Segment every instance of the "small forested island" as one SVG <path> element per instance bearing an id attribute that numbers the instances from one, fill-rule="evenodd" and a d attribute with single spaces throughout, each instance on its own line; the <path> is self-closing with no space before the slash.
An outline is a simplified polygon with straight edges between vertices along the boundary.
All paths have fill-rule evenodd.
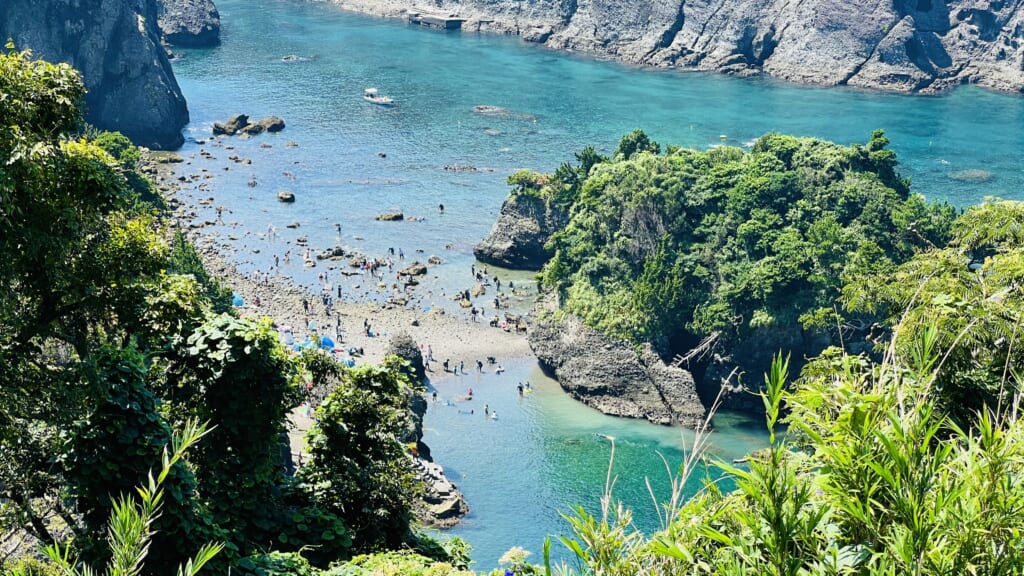
<path id="1" fill-rule="evenodd" d="M 512 266 L 544 265 L 540 275 L 551 296 L 530 339 L 536 353 L 571 393 L 608 412 L 666 422 L 664 410 L 687 425 L 704 421 L 685 398 L 679 401 L 678 378 L 663 378 L 667 368 L 649 351 L 635 355 L 639 383 L 621 391 L 600 374 L 632 357 L 627 350 L 611 355 L 605 351 L 617 341 L 650 347 L 660 357 L 692 371 L 704 405 L 711 406 L 722 385 L 736 369 L 755 375 L 763 372 L 779 349 L 792 353 L 798 364 L 831 344 L 850 343 L 858 350 L 876 317 L 863 312 L 836 309 L 843 284 L 891 271 L 923 248 L 946 245 L 956 213 L 950 205 L 925 203 L 896 172 L 896 158 L 882 132 L 877 130 L 866 145 L 842 146 L 814 139 L 770 134 L 758 139 L 749 152 L 728 146 L 702 151 L 672 148 L 660 155 L 660 145 L 638 130 L 624 138 L 612 157 L 601 157 L 590 147 L 576 155 L 578 164 L 564 163 L 552 175 L 522 171 L 508 178 L 513 190 L 490 237 L 476 248 L 480 259 Z M 727 404 L 752 400 L 747 394 L 728 396 Z M 576 319 L 600 334 L 588 333 Z M 578 344 L 585 334 L 589 349 Z"/>
<path id="2" fill-rule="evenodd" d="M 715 475 L 694 494 L 683 492 L 686 478 L 704 476 L 709 416 L 693 415 L 700 432 L 684 463 L 673 463 L 673 493 L 660 505 L 661 530 L 641 534 L 609 485 L 599 510 L 575 509 L 562 542 L 513 542 L 494 575 L 778 574 L 1020 574 L 1024 568 L 1024 425 L 1019 421 L 1024 262 L 1024 203 L 993 200 L 960 213 L 912 194 L 881 131 L 865 145 L 845 146 L 771 134 L 750 149 L 664 150 L 639 131 L 626 136 L 611 159 L 588 149 L 550 175 L 522 172 L 509 177 L 514 191 L 505 217 L 527 219 L 548 297 L 542 303 L 549 334 L 574 319 L 612 349 L 628 351 L 651 373 L 670 370 L 653 364 L 678 353 L 711 367 L 743 365 L 765 418 L 770 443 L 741 464 L 709 460 Z M 348 367 L 315 349 L 291 355 L 268 319 L 240 318 L 223 283 L 207 271 L 195 248 L 170 225 L 164 201 L 139 169 L 139 150 L 121 134 L 99 131 L 82 122 L 83 82 L 77 71 L 10 49 L 0 55 L 0 360 L 0 574 L 14 576 L 71 574 L 472 575 L 465 542 L 426 535 L 416 520 L 425 486 L 418 476 L 421 357 L 406 343 L 379 365 Z M 285 421 L 302 403 L 315 414 L 301 468 L 291 468 Z M 549 545 L 568 547 L 572 563 L 550 562 Z M 685 378 L 673 372 L 661 379 L 685 388 Z M 542 358 L 545 341 L 531 336 Z"/>

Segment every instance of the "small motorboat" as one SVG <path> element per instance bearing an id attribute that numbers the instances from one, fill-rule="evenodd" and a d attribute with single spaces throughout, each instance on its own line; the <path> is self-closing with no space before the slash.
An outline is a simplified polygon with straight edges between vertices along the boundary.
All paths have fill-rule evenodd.
<path id="1" fill-rule="evenodd" d="M 366 88 L 364 91 L 363 99 L 374 104 L 382 106 L 393 106 L 394 102 L 392 98 L 388 96 L 379 94 L 377 88 Z"/>

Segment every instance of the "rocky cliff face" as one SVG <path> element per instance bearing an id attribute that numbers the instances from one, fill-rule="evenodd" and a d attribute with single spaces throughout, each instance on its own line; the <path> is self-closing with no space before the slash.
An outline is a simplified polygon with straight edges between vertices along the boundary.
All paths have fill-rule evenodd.
<path id="1" fill-rule="evenodd" d="M 569 217 L 559 209 L 549 206 L 542 200 L 534 196 L 522 195 L 510 195 L 502 205 L 499 217 L 487 238 L 474 247 L 474 253 L 479 261 L 508 268 L 519 269 L 539 270 L 551 255 L 545 246 L 552 234 L 566 225 Z"/>
<path id="2" fill-rule="evenodd" d="M 176 148 L 184 142 L 180 131 L 189 119 L 187 107 L 157 34 L 154 5 L 147 0 L 3 0 L 0 4 L 0 37 L 13 39 L 18 49 L 31 49 L 35 57 L 71 64 L 82 73 L 88 91 L 86 103 L 86 120 L 101 129 L 121 131 L 136 144 L 153 148 Z"/>
<path id="3" fill-rule="evenodd" d="M 211 0 L 156 0 L 158 26 L 164 42 L 171 45 L 187 47 L 210 47 L 220 44 L 220 19 L 218 10 Z"/>
<path id="4" fill-rule="evenodd" d="M 613 340 L 585 326 L 581 319 L 566 313 L 559 321 L 551 318 L 538 320 L 531 328 L 529 339 L 532 348 L 544 368 L 555 375 L 560 385 L 574 398 L 606 414 L 645 419 L 658 424 L 674 424 L 694 428 L 704 421 L 706 412 L 698 396 L 693 377 L 685 370 L 665 364 L 646 346 L 640 354 L 627 342 Z"/>
<path id="5" fill-rule="evenodd" d="M 934 92 L 967 82 L 1005 91 L 1024 92 L 1024 0 L 639 0 L 628 2 L 601 0 L 435 0 L 432 10 L 455 13 L 468 19 L 462 29 L 515 34 L 552 47 L 612 56 L 629 62 L 662 67 L 678 67 L 745 75 L 763 72 L 786 80 L 827 85 L 850 85 L 909 92 Z M 385 16 L 402 16 L 413 0 L 333 0 L 344 7 Z"/>

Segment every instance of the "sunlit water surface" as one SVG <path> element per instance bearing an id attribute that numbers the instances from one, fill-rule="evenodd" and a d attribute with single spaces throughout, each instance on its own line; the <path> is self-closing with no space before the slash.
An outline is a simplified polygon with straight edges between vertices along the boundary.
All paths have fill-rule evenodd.
<path id="1" fill-rule="evenodd" d="M 243 270 L 268 270 L 275 255 L 292 252 L 282 271 L 313 287 L 320 272 L 343 287 L 346 299 L 384 299 L 390 292 L 361 276 L 343 277 L 329 267 L 303 268 L 297 238 L 305 236 L 312 251 L 337 244 L 370 256 L 386 256 L 390 247 L 404 252 L 408 260 L 441 257 L 410 307 L 449 307 L 451 292 L 469 287 L 473 245 L 487 234 L 508 191 L 505 178 L 520 167 L 549 172 L 588 144 L 610 154 L 623 134 L 639 126 L 660 143 L 700 148 L 722 144 L 744 146 L 768 131 L 820 137 L 842 143 L 867 142 L 872 128 L 885 128 L 916 191 L 963 207 L 988 196 L 1021 199 L 1024 99 L 967 88 L 939 97 L 912 97 L 854 90 L 802 87 L 763 79 L 741 80 L 715 75 L 646 70 L 549 51 L 511 38 L 431 31 L 348 13 L 322 2 L 220 0 L 224 45 L 212 50 L 190 50 L 173 66 L 192 112 L 182 173 L 208 174 L 182 191 L 191 200 L 214 197 L 199 213 L 199 220 L 215 220 L 214 207 L 225 207 L 224 224 L 207 228 L 212 240 L 233 251 Z M 478 568 L 492 568 L 505 549 L 518 544 L 539 554 L 544 535 L 564 533 L 568 525 L 558 516 L 580 503 L 594 512 L 606 478 L 611 436 L 616 437 L 616 495 L 634 508 L 638 527 L 649 532 L 660 525 L 644 479 L 650 477 L 656 497 L 665 497 L 668 483 L 660 453 L 676 468 L 689 435 L 674 429 L 604 416 L 571 400 L 539 372 L 533 359 L 507 364 L 507 373 L 450 377 L 435 382 L 440 401 L 427 412 L 425 440 L 465 493 L 473 512 L 455 532 L 471 542 Z M 239 113 L 283 116 L 288 126 L 282 133 L 224 140 L 233 151 L 209 143 L 211 123 Z M 717 418 L 712 453 L 729 460 L 765 443 L 760 425 L 725 415 Z M 385 109 L 362 100 L 362 91 L 371 86 L 394 98 L 397 106 Z M 377 222 L 375 215 L 398 209 L 417 221 Z M 476 105 L 501 106 L 511 113 L 485 116 L 472 111 Z M 505 278 L 529 286 L 531 273 L 498 271 Z M 474 401 L 447 406 L 471 385 L 477 393 Z M 520 399 L 514 384 L 530 379 L 536 390 Z M 276 193 L 286 189 L 297 195 L 295 204 L 278 203 Z M 484 419 L 484 403 L 498 411 L 498 420 Z M 251 165 L 232 163 L 230 154 L 253 161 Z M 474 171 L 443 169 L 447 166 L 473 167 Z M 526 310 L 528 298 L 515 303 Z"/>

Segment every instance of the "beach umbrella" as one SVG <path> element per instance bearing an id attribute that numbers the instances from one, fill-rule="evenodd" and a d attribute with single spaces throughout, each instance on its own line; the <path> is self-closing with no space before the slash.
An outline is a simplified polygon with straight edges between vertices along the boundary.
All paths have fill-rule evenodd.
<path id="1" fill-rule="evenodd" d="M 245 302 L 241 295 L 237 294 L 235 294 L 234 293 L 232 302 L 233 306 L 240 307 L 245 305 Z"/>
<path id="2" fill-rule="evenodd" d="M 334 341 L 327 337 L 321 337 L 321 344 L 322 348 L 329 350 L 333 350 L 335 345 Z"/>

